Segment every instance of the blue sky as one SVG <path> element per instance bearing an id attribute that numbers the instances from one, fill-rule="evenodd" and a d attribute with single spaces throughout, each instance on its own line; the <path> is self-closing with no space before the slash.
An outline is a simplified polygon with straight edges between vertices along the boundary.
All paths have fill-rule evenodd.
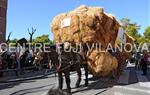
<path id="1" fill-rule="evenodd" d="M 9 32 L 13 32 L 11 39 L 15 38 L 19 38 L 17 39 L 24 37 L 29 38 L 29 33 L 28 35 L 27 29 L 33 27 L 37 29 L 37 30 L 34 36 L 35 37 L 39 35 L 45 34 L 49 34 L 50 35 L 50 39 L 53 39 L 53 35 L 50 28 L 50 24 L 54 17 L 59 14 L 64 12 L 68 12 L 81 5 L 96 6 L 100 6 L 104 8 L 105 12 L 111 13 L 119 20 L 126 17 L 130 19 L 131 19 L 132 22 L 135 22 L 142 26 L 140 31 L 138 31 L 142 34 L 147 26 L 150 26 L 150 9 L 149 4 L 150 6 L 150 0 L 8 0 L 9 2 L 8 1 L 7 24 L 7 36 Z"/>

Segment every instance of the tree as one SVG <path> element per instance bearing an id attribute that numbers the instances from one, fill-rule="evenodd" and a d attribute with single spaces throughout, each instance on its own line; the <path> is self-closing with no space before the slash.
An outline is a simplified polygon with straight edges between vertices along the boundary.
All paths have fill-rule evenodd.
<path id="1" fill-rule="evenodd" d="M 140 40 L 138 40 L 141 36 L 138 32 L 139 28 L 140 30 L 140 25 L 139 25 L 136 23 L 131 22 L 131 20 L 127 18 L 124 18 L 119 21 L 125 25 L 123 27 L 125 31 L 126 29 L 127 34 L 131 36 L 135 39 L 135 43 L 139 44 L 141 42 L 137 42 Z"/>
<path id="2" fill-rule="evenodd" d="M 49 40 L 49 35 L 43 35 L 36 37 L 33 41 L 33 43 L 51 43 L 50 38 Z"/>
<path id="3" fill-rule="evenodd" d="M 15 38 L 15 39 L 8 41 L 11 43 L 17 43 L 18 39 Z"/>
<path id="4" fill-rule="evenodd" d="M 10 32 L 7 38 L 6 43 L 9 43 L 11 34 L 13 33 L 11 32 Z"/>
<path id="5" fill-rule="evenodd" d="M 37 30 L 32 27 L 32 29 L 31 33 L 28 27 L 28 32 L 30 36 L 30 43 L 32 43 L 33 36 L 36 31 Z"/>
<path id="6" fill-rule="evenodd" d="M 141 37 L 137 39 L 137 42 L 140 44 L 145 44 L 143 43 L 148 42 L 147 38 L 146 40 L 144 36 L 141 36 Z"/>
<path id="7" fill-rule="evenodd" d="M 150 40 L 150 26 L 146 28 L 144 34 L 145 39 Z"/>

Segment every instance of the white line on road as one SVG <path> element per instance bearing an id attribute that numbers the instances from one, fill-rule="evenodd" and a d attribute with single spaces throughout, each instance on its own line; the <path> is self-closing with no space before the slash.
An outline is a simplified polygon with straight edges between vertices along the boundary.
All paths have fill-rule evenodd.
<path id="1" fill-rule="evenodd" d="M 129 78 L 130 70 L 124 70 L 124 71 L 120 77 L 119 78 L 118 83 L 123 84 L 128 84 L 129 80 Z"/>
<path id="2" fill-rule="evenodd" d="M 139 83 L 140 86 L 143 87 L 150 88 L 150 83 L 146 76 L 142 76 L 141 74 L 143 74 L 139 71 L 136 71 L 137 76 Z"/>
<path id="3" fill-rule="evenodd" d="M 128 87 L 124 86 L 114 86 L 115 88 L 119 88 L 123 90 L 124 90 L 137 91 L 137 92 L 146 93 L 150 94 L 150 91 L 141 89 Z"/>

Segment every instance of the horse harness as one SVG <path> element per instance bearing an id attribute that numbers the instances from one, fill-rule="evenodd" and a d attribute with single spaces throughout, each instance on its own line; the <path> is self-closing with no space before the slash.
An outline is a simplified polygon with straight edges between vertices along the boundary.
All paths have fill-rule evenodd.
<path id="1" fill-rule="evenodd" d="M 59 58 L 58 56 L 59 64 L 57 64 L 56 68 L 57 66 L 57 71 L 63 70 L 67 69 L 71 67 L 71 70 L 73 70 L 73 67 L 79 63 L 80 63 L 80 59 L 81 59 L 79 55 L 79 54 L 72 52 L 68 52 L 62 51 L 60 54 Z"/>

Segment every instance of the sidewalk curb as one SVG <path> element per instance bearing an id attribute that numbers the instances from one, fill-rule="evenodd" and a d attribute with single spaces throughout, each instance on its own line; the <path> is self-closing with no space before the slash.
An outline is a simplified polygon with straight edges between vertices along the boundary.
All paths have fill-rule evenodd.
<path id="1" fill-rule="evenodd" d="M 9 79 L 5 81 L 0 81 L 0 83 L 5 83 L 14 82 L 23 81 L 35 79 L 43 78 L 51 74 L 53 74 L 52 71 L 51 73 L 38 75 L 33 77 L 31 76 L 32 77 L 21 78 Z"/>
<path id="2" fill-rule="evenodd" d="M 24 81 L 28 80 L 37 79 L 45 77 L 45 75 L 40 75 L 38 76 L 25 78 L 22 78 L 18 79 L 20 78 L 16 79 L 12 79 L 4 81 L 0 81 L 0 83 L 4 83 L 15 82 Z"/>

